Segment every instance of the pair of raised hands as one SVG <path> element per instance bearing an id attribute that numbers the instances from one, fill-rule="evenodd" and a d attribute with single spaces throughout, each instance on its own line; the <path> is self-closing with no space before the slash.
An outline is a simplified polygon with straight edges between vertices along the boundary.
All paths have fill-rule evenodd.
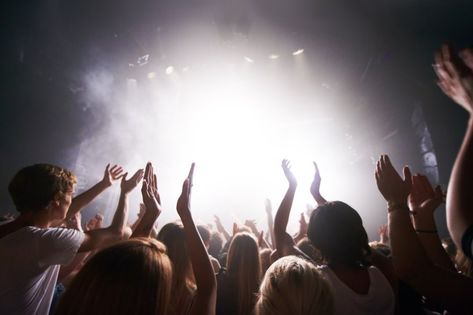
<path id="1" fill-rule="evenodd" d="M 123 171 L 123 167 L 118 165 L 113 165 L 111 168 L 109 163 L 108 165 L 107 163 L 101 183 L 107 187 L 111 186 L 115 182 L 121 179 L 121 187 L 122 193 L 126 194 L 132 191 L 139 183 L 143 177 L 144 173 L 143 169 L 139 169 L 130 179 L 127 179 L 128 173 Z"/>
<path id="2" fill-rule="evenodd" d="M 154 172 L 154 168 L 150 162 L 146 165 L 146 168 L 144 174 L 144 178 L 141 191 L 142 192 L 143 202 L 146 208 L 146 211 L 151 211 L 158 216 L 162 212 L 160 195 L 158 191 L 157 178 Z M 190 199 L 195 163 L 192 163 L 191 167 L 189 171 L 188 175 L 184 181 L 181 194 L 177 202 L 177 208 L 178 214 L 182 217 L 190 212 Z"/>
<path id="3" fill-rule="evenodd" d="M 405 165 L 403 172 L 404 178 L 402 178 L 395 169 L 387 155 L 382 155 L 378 161 L 376 167 L 375 176 L 378 189 L 390 206 L 404 206 L 408 205 L 412 213 L 416 215 L 431 214 L 444 200 L 444 194 L 440 187 L 433 188 L 426 176 L 422 175 L 416 175 L 412 176 L 410 169 Z"/>
<path id="4" fill-rule="evenodd" d="M 282 161 L 281 166 L 283 170 L 285 176 L 288 181 L 290 187 L 294 187 L 294 189 L 297 185 L 297 180 L 291 169 L 291 163 L 289 160 L 285 159 L 283 160 Z M 315 173 L 314 171 L 314 176 L 313 180 L 311 184 L 310 191 L 313 196 L 316 197 L 320 196 L 320 192 L 321 178 L 319 170 L 316 162 L 313 162 Z"/>

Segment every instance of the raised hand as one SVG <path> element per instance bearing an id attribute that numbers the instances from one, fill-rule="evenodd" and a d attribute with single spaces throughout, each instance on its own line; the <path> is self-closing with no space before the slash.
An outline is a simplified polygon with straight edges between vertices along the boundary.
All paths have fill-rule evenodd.
<path id="1" fill-rule="evenodd" d="M 440 51 L 436 53 L 434 69 L 439 79 L 437 83 L 444 93 L 460 105 L 471 114 L 473 113 L 473 53 L 471 49 L 463 50 L 459 57 L 463 60 L 464 65 L 458 64 L 462 62 L 462 61 L 455 62 L 451 55 L 450 49 L 447 45 L 443 45 Z"/>
<path id="2" fill-rule="evenodd" d="M 411 172 L 407 166 L 403 168 L 404 178 L 403 180 L 392 165 L 388 155 L 382 155 L 377 163 L 375 174 L 377 186 L 386 201 L 392 205 L 406 205 L 408 196 L 411 190 L 412 180 Z"/>
<path id="3" fill-rule="evenodd" d="M 321 178 L 319 170 L 317 165 L 316 162 L 313 162 L 314 168 L 315 168 L 314 177 L 312 183 L 310 187 L 310 191 L 312 195 L 315 199 L 316 196 L 320 196 L 320 192 Z"/>
<path id="4" fill-rule="evenodd" d="M 246 226 L 250 229 L 255 236 L 258 237 L 259 233 L 257 228 L 256 225 L 256 221 L 254 220 L 246 220 L 244 224 Z"/>
<path id="5" fill-rule="evenodd" d="M 308 224 L 305 217 L 304 213 L 302 213 L 300 214 L 299 227 L 299 235 L 303 236 L 307 235 L 308 225 Z"/>
<path id="6" fill-rule="evenodd" d="M 139 183 L 143 177 L 144 173 L 143 169 L 139 169 L 131 178 L 127 180 L 126 178 L 128 173 L 126 173 L 122 176 L 121 187 L 122 193 L 127 194 L 131 192 Z"/>
<path id="7" fill-rule="evenodd" d="M 409 207 L 412 212 L 416 215 L 418 214 L 421 215 L 425 214 L 427 215 L 431 215 L 435 210 L 444 200 L 444 195 L 442 190 L 440 186 L 438 186 L 434 189 L 430 183 L 427 177 L 423 175 L 416 175 L 412 177 L 412 189 L 408 199 Z"/>
<path id="8" fill-rule="evenodd" d="M 67 220 L 66 221 L 66 226 L 69 228 L 77 230 L 83 232 L 83 231 L 81 223 L 81 213 L 79 212 L 77 212 L 74 216 Z"/>
<path id="9" fill-rule="evenodd" d="M 102 182 L 106 187 L 110 186 L 116 181 L 121 178 L 124 174 L 123 172 L 124 172 L 122 167 L 118 165 L 113 165 L 110 169 L 110 164 L 107 164 L 102 181 Z"/>
<path id="10" fill-rule="evenodd" d="M 284 159 L 281 164 L 281 166 L 283 170 L 287 180 L 288 180 L 290 188 L 291 187 L 296 187 L 297 185 L 297 181 L 294 175 L 291 170 L 291 165 L 289 160 L 285 159 Z"/>
<path id="11" fill-rule="evenodd" d="M 265 209 L 266 213 L 268 216 L 272 216 L 272 204 L 270 199 L 265 199 Z"/>
<path id="12" fill-rule="evenodd" d="M 386 224 L 382 224 L 378 229 L 378 234 L 380 238 L 380 242 L 383 244 L 388 244 L 389 242 L 388 229 L 388 225 Z"/>
<path id="13" fill-rule="evenodd" d="M 158 192 L 157 181 L 156 175 L 154 173 L 154 169 L 151 163 L 147 163 L 144 175 L 144 178 L 141 190 L 143 201 L 143 207 L 140 203 L 140 212 L 142 217 L 146 211 L 150 211 L 158 216 L 162 212 L 161 205 L 160 197 Z"/>
<path id="14" fill-rule="evenodd" d="M 193 175 L 194 171 L 195 163 L 192 163 L 189 173 L 186 179 L 185 179 L 182 187 L 182 191 L 180 196 L 178 199 L 176 208 L 178 213 L 181 217 L 186 214 L 190 213 L 190 200 L 191 190 L 193 179 Z"/>

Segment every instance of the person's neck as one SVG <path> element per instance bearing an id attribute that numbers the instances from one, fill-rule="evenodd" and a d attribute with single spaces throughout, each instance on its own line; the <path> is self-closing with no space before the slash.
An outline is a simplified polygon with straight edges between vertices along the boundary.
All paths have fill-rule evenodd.
<path id="1" fill-rule="evenodd" d="M 32 211 L 22 212 L 19 217 L 14 220 L 10 222 L 0 226 L 0 238 L 10 234 L 28 226 L 32 226 L 42 228 L 47 228 L 51 225 L 51 221 L 48 216 L 46 210 L 41 210 L 39 211 Z"/>
<path id="2" fill-rule="evenodd" d="M 32 226 L 42 228 L 49 228 L 52 222 L 49 217 L 47 213 L 47 210 L 40 210 L 38 211 L 26 211 L 21 213 L 20 216 L 13 222 L 17 222 L 18 225 L 22 225 L 23 227 L 28 226 Z"/>

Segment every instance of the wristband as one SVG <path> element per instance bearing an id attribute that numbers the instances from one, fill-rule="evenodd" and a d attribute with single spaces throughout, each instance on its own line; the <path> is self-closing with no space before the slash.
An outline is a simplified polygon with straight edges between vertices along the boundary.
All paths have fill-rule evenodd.
<path id="1" fill-rule="evenodd" d="M 432 234 L 436 234 L 437 232 L 437 230 L 425 230 L 415 229 L 415 232 L 420 233 Z"/>
<path id="2" fill-rule="evenodd" d="M 392 212 L 396 210 L 403 209 L 409 212 L 410 212 L 408 206 L 406 204 L 402 203 L 394 203 L 388 202 L 388 212 Z"/>

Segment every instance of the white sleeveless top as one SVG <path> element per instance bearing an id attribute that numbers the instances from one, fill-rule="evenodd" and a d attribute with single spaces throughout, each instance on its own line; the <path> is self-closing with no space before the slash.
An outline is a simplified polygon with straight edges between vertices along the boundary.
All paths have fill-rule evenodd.
<path id="1" fill-rule="evenodd" d="M 333 293 L 335 308 L 334 315 L 374 315 L 393 315 L 395 307 L 395 298 L 390 284 L 380 270 L 373 266 L 369 266 L 368 270 L 370 281 L 370 286 L 367 294 L 359 294 L 355 292 L 339 279 L 333 271 L 327 266 L 321 266 L 319 270 L 324 278 L 328 281 Z"/>

